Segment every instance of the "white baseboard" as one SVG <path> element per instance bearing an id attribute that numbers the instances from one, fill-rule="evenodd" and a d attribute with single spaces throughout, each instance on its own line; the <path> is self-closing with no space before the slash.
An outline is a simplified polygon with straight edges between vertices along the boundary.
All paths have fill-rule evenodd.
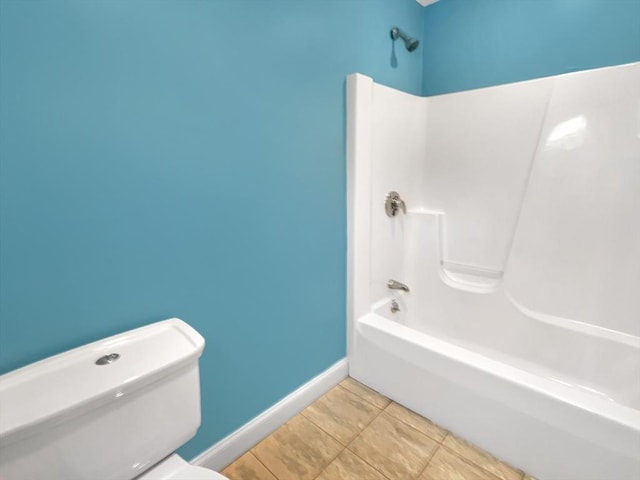
<path id="1" fill-rule="evenodd" d="M 228 465 L 302 410 L 348 376 L 348 359 L 344 358 L 288 395 L 265 411 L 193 459 L 191 463 L 195 465 L 219 471 Z"/>

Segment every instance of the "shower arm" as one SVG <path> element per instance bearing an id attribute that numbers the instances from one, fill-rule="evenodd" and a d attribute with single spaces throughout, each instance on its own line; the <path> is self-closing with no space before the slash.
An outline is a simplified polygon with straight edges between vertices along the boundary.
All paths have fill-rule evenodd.
<path id="1" fill-rule="evenodd" d="M 400 38 L 404 41 L 406 49 L 410 52 L 412 52 L 417 49 L 419 45 L 419 41 L 416 39 L 411 37 L 397 27 L 393 27 L 390 32 L 390 36 L 394 41 L 399 38 Z"/>

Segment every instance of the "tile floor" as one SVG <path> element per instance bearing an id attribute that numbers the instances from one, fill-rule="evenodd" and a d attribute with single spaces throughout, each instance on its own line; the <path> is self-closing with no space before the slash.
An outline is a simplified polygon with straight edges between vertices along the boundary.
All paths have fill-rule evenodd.
<path id="1" fill-rule="evenodd" d="M 502 462 L 415 413 L 405 408 L 352 379 L 347 378 L 226 468 L 222 473 L 232 480 L 472 480 L 534 480 L 523 472 Z"/>

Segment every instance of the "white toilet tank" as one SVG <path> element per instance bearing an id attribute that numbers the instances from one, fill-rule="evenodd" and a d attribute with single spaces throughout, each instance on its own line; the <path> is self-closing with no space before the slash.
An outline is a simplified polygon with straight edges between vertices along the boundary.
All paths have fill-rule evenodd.
<path id="1" fill-rule="evenodd" d="M 5 480 L 131 480 L 170 454 L 195 435 L 200 423 L 200 395 L 198 361 L 204 347 L 204 339 L 192 328 L 181 320 L 173 318 L 134 330 L 74 349 L 0 376 L 0 479 Z"/>

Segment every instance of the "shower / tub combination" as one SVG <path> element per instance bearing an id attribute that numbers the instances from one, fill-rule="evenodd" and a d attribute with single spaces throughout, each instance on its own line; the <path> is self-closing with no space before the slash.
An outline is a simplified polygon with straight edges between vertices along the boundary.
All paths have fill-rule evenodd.
<path id="1" fill-rule="evenodd" d="M 458 93 L 422 98 L 382 86 L 360 73 L 347 77 L 349 242 L 349 289 L 348 350 L 350 375 L 542 480 L 640 479 L 640 62 Z"/>

